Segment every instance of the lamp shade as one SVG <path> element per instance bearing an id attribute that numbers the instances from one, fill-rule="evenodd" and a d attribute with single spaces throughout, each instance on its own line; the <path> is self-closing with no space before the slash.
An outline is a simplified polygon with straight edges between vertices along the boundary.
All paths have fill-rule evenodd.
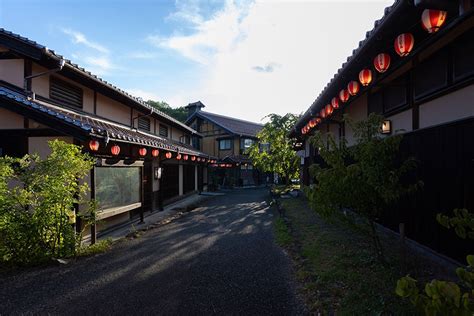
<path id="1" fill-rule="evenodd" d="M 159 150 L 157 149 L 153 149 L 152 152 L 151 151 L 153 157 L 158 157 L 159 155 Z"/>
<path id="2" fill-rule="evenodd" d="M 115 156 L 117 156 L 120 152 L 120 146 L 118 145 L 113 145 L 111 148 L 111 154 Z"/>
<path id="3" fill-rule="evenodd" d="M 98 151 L 99 147 L 100 146 L 99 141 L 95 140 L 90 140 L 89 143 L 89 147 L 91 151 Z"/>
<path id="4" fill-rule="evenodd" d="M 139 152 L 140 157 L 141 156 L 145 156 L 147 152 L 147 149 L 143 147 L 141 147 L 138 152 Z"/>
<path id="5" fill-rule="evenodd" d="M 355 96 L 359 91 L 359 83 L 356 81 L 353 81 L 349 82 L 347 89 L 350 95 Z"/>
<path id="6" fill-rule="evenodd" d="M 339 98 L 343 103 L 347 102 L 349 98 L 349 94 L 347 90 L 344 89 L 339 92 Z"/>
<path id="7" fill-rule="evenodd" d="M 414 36 L 410 33 L 403 33 L 396 37 L 394 44 L 394 48 L 396 52 L 399 56 L 404 57 L 408 56 L 409 54 L 412 50 L 414 46 Z"/>
<path id="8" fill-rule="evenodd" d="M 171 159 L 172 157 L 172 153 L 171 152 L 167 152 L 165 155 L 165 156 L 167 159 Z"/>
<path id="9" fill-rule="evenodd" d="M 422 14 L 422 19 L 421 17 L 423 29 L 424 28 L 428 33 L 433 33 L 437 32 L 444 23 L 446 20 L 447 13 L 448 12 L 439 10 L 425 9 Z"/>
<path id="10" fill-rule="evenodd" d="M 339 102 L 338 98 L 334 97 L 331 100 L 331 105 L 334 109 L 338 109 L 339 107 Z"/>
<path id="11" fill-rule="evenodd" d="M 389 68 L 390 64 L 390 59 L 391 61 L 390 55 L 389 55 L 385 53 L 380 53 L 375 57 L 373 62 L 374 64 L 375 69 L 380 73 L 383 73 Z"/>
<path id="12" fill-rule="evenodd" d="M 372 79 L 372 71 L 369 69 L 364 69 L 359 72 L 359 79 L 360 83 L 364 86 L 368 86 L 371 83 Z"/>

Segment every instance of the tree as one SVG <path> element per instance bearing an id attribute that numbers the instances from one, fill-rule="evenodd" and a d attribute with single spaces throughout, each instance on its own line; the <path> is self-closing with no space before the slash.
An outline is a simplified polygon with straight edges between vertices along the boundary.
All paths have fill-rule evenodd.
<path id="1" fill-rule="evenodd" d="M 397 161 L 397 155 L 402 135 L 396 135 L 389 137 L 384 137 L 380 130 L 384 117 L 371 113 L 367 120 L 354 123 L 347 116 L 343 119 L 352 127 L 357 143 L 349 149 L 344 138 L 337 144 L 331 134 L 323 135 L 318 133 L 310 139 L 314 146 L 319 149 L 319 153 L 324 161 L 324 165 L 313 165 L 310 172 L 316 179 L 316 184 L 306 190 L 311 207 L 324 216 L 329 216 L 338 212 L 343 208 L 349 209 L 366 219 L 373 242 L 376 255 L 380 261 L 384 262 L 383 249 L 376 230 L 375 222 L 391 203 L 395 203 L 403 195 L 415 190 L 421 183 L 403 184 L 401 180 L 410 170 L 416 167 L 416 162 L 412 159 Z"/>
<path id="2" fill-rule="evenodd" d="M 268 172 L 275 173 L 284 178 L 287 185 L 291 179 L 299 178 L 299 170 L 300 160 L 293 148 L 294 141 L 288 137 L 289 132 L 296 122 L 298 117 L 293 114 L 289 113 L 283 116 L 276 114 L 270 114 L 267 116 L 270 120 L 263 127 L 257 135 L 259 141 L 255 143 L 248 149 L 248 153 L 255 167 L 264 172 Z"/>
<path id="3" fill-rule="evenodd" d="M 188 116 L 188 111 L 185 107 L 181 107 L 173 108 L 170 105 L 163 101 L 158 101 L 148 100 L 146 103 L 151 106 L 164 113 L 183 123 L 185 122 Z"/>
<path id="4" fill-rule="evenodd" d="M 0 262 L 20 264 L 27 264 L 36 263 L 53 258 L 68 257 L 74 255 L 79 244 L 78 239 L 72 224 L 74 217 L 74 205 L 82 203 L 88 189 L 88 185 L 79 181 L 88 174 L 94 163 L 94 159 L 87 154 L 81 152 L 81 147 L 56 140 L 49 142 L 51 153 L 44 161 L 36 155 L 26 155 L 22 158 L 0 157 Z M 90 213 L 84 211 L 83 215 L 90 217 Z"/>

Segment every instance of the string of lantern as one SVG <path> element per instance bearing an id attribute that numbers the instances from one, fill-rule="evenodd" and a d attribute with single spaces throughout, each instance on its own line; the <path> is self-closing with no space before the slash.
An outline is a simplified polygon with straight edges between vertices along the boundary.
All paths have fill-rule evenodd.
<path id="1" fill-rule="evenodd" d="M 364 88 L 372 84 L 373 76 L 371 69 L 366 68 L 359 72 L 358 81 L 353 80 L 348 83 L 346 89 L 340 90 L 338 96 L 331 99 L 331 102 L 321 109 L 318 116 L 309 120 L 307 124 L 301 129 L 301 134 L 305 135 L 320 124 L 322 120 L 330 116 L 335 109 L 339 109 L 339 100 L 343 103 L 348 102 L 351 96 L 356 96 L 360 90 L 359 82 Z M 422 13 L 421 18 L 421 23 L 424 30 L 431 34 L 435 33 L 439 30 L 446 20 L 447 15 L 447 11 L 429 9 L 425 9 Z M 413 34 L 409 33 L 402 33 L 395 38 L 394 45 L 394 50 L 400 57 L 404 57 L 408 56 L 414 47 L 415 41 Z M 375 56 L 373 60 L 373 66 L 378 73 L 384 73 L 389 69 L 391 61 L 390 53 L 382 52 Z"/>

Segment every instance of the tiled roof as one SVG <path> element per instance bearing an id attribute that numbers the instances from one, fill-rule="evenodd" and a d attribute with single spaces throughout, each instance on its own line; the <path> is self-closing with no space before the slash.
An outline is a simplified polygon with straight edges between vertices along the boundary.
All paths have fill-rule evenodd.
<path id="1" fill-rule="evenodd" d="M 252 161 L 248 156 L 242 155 L 230 155 L 220 160 L 227 162 L 228 161 L 232 162 L 245 163 L 251 163 Z"/>
<path id="2" fill-rule="evenodd" d="M 66 59 L 61 55 L 43 45 L 22 36 L 6 30 L 0 27 L 0 35 L 3 35 L 21 42 L 32 47 L 34 47 L 40 50 L 45 54 L 58 60 L 65 59 L 65 66 L 88 77 L 107 88 L 111 89 L 115 92 L 120 94 L 145 110 L 152 111 L 158 115 L 191 132 L 192 133 L 197 134 L 197 132 L 193 129 L 163 112 L 149 105 L 140 98 L 134 96 L 114 85 L 93 74 L 77 64 L 68 59 Z"/>
<path id="3" fill-rule="evenodd" d="M 178 152 L 205 157 L 209 156 L 188 145 L 147 133 L 113 122 L 97 117 L 88 113 L 66 109 L 42 101 L 30 100 L 23 94 L 4 87 L 0 87 L 0 99 L 12 101 L 23 108 L 47 119 L 54 119 L 67 126 L 75 128 L 81 133 L 86 135 L 105 139 L 108 137 L 111 141 L 118 142 L 131 143 L 153 147 Z"/>
<path id="4" fill-rule="evenodd" d="M 203 111 L 197 111 L 189 118 L 188 118 L 187 122 L 190 122 L 194 116 L 198 116 L 204 119 L 206 119 L 219 126 L 223 128 L 229 132 L 233 134 L 244 136 L 256 137 L 257 133 L 263 128 L 263 125 L 256 123 L 234 118 L 216 114 Z"/>

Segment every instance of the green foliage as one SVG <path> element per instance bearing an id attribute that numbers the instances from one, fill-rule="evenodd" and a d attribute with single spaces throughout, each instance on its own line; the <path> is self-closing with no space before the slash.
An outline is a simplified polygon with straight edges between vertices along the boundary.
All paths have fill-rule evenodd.
<path id="1" fill-rule="evenodd" d="M 305 190 L 312 208 L 322 215 L 327 217 L 336 214 L 343 208 L 350 209 L 367 219 L 374 242 L 374 246 L 379 258 L 383 260 L 383 255 L 381 245 L 377 235 L 374 222 L 389 205 L 395 202 L 403 195 L 415 190 L 419 184 L 403 185 L 401 179 L 410 170 L 416 167 L 415 161 L 411 159 L 400 161 L 396 160 L 402 135 L 384 137 L 379 130 L 382 125 L 383 117 L 371 113 L 367 120 L 354 123 L 346 116 L 345 121 L 349 124 L 354 132 L 356 143 L 353 147 L 348 148 L 344 138 L 337 144 L 331 134 L 324 134 L 318 133 L 309 140 L 318 150 L 324 161 L 324 165 L 313 165 L 310 170 L 311 174 L 316 178 L 316 184 Z"/>
<path id="2" fill-rule="evenodd" d="M 274 222 L 274 229 L 276 242 L 281 246 L 287 246 L 291 244 L 292 242 L 292 237 L 286 224 L 283 218 L 279 217 Z"/>
<path id="3" fill-rule="evenodd" d="M 77 243 L 77 237 L 72 224 L 75 222 L 74 205 L 82 202 L 88 190 L 88 185 L 79 181 L 88 174 L 94 163 L 93 159 L 89 155 L 82 153 L 80 147 L 56 140 L 49 142 L 51 153 L 45 160 L 41 160 L 37 155 L 26 155 L 22 158 L 0 157 L 0 262 L 23 265 L 41 262 L 53 258 L 59 258 L 74 255 Z"/>
<path id="4" fill-rule="evenodd" d="M 420 311 L 426 315 L 473 315 L 474 311 L 474 255 L 467 255 L 467 261 L 468 265 L 465 269 L 460 267 L 456 269 L 456 274 L 460 280 L 461 288 L 456 282 L 434 280 L 426 284 L 423 293 L 419 290 L 416 284 L 417 281 L 409 276 L 404 277 L 397 281 L 396 294 L 401 297 L 409 299 Z M 454 228 L 457 235 L 463 239 L 467 238 L 474 239 L 474 214 L 465 209 L 454 209 L 454 218 L 441 214 L 437 214 L 437 221 L 443 226 L 447 228 Z M 462 291 L 461 286 L 466 291 Z"/>
<path id="5" fill-rule="evenodd" d="M 293 114 L 289 113 L 283 116 L 275 114 L 270 114 L 267 116 L 270 120 L 257 135 L 258 139 L 248 150 L 249 157 L 251 158 L 254 166 L 264 172 L 276 173 L 285 179 L 288 184 L 291 179 L 299 178 L 299 158 L 293 148 L 294 141 L 288 137 L 289 132 L 296 122 L 298 117 Z M 263 148 L 266 144 L 270 144 L 268 148 Z"/>
<path id="6" fill-rule="evenodd" d="M 186 121 L 188 114 L 188 110 L 184 107 L 180 107 L 172 108 L 170 105 L 163 101 L 158 101 L 148 100 L 146 103 L 151 106 L 164 113 L 183 123 Z"/>
<path id="7" fill-rule="evenodd" d="M 109 239 L 101 240 L 99 241 L 94 244 L 85 246 L 81 246 L 77 248 L 76 255 L 78 257 L 89 256 L 105 252 L 111 248 L 113 242 L 112 239 L 108 238 Z"/>

